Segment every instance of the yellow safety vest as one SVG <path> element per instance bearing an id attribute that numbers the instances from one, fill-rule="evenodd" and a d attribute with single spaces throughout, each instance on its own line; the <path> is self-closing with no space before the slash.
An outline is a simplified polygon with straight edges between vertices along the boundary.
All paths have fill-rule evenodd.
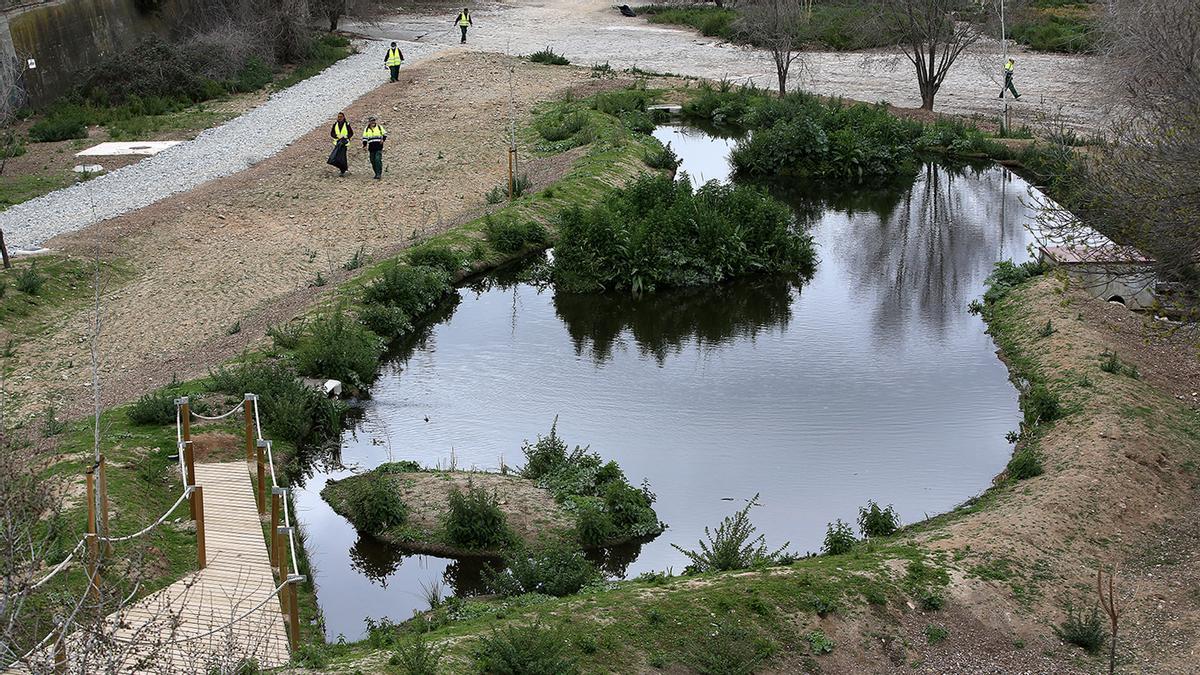
<path id="1" fill-rule="evenodd" d="M 348 123 L 335 123 L 334 130 L 337 137 L 333 142 L 336 144 L 337 140 L 349 138 L 349 127 Z"/>
<path id="2" fill-rule="evenodd" d="M 398 48 L 389 48 L 387 55 L 386 62 L 386 66 L 398 66 L 402 64 L 403 60 L 400 49 Z"/>
<path id="3" fill-rule="evenodd" d="M 1014 63 L 1010 61 L 1005 63 L 1004 68 L 1005 72 L 1011 74 L 1014 70 Z"/>
<path id="4" fill-rule="evenodd" d="M 458 26 L 466 26 L 470 25 L 470 18 L 468 12 L 461 12 L 458 18 Z"/>
<path id="5" fill-rule="evenodd" d="M 362 133 L 362 137 L 364 141 L 369 141 L 373 139 L 381 139 L 386 136 L 386 132 L 382 126 L 378 125 L 372 128 L 368 126 Z"/>

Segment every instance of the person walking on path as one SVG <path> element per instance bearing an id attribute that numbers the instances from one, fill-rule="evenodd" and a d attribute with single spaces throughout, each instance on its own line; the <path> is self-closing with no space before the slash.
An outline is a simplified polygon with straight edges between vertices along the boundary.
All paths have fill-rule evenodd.
<path id="1" fill-rule="evenodd" d="M 398 47 L 396 42 L 393 41 L 385 56 L 385 65 L 390 69 L 390 82 L 398 82 L 399 70 L 404 58 L 402 52 Z"/>
<path id="2" fill-rule="evenodd" d="M 383 172 L 383 148 L 386 137 L 386 130 L 378 124 L 375 117 L 369 117 L 367 126 L 362 133 L 363 148 L 368 151 L 371 165 L 374 171 L 374 180 L 380 180 Z"/>
<path id="3" fill-rule="evenodd" d="M 330 135 L 333 140 L 334 147 L 327 162 L 340 170 L 340 176 L 345 176 L 348 169 L 347 146 L 354 133 L 344 114 L 339 111 L 337 118 L 330 131 Z"/>
<path id="4" fill-rule="evenodd" d="M 465 44 L 467 40 L 467 31 L 468 27 L 473 25 L 473 21 L 467 8 L 463 8 L 462 12 L 457 17 L 454 23 L 461 28 L 461 39 L 460 44 Z"/>
<path id="5" fill-rule="evenodd" d="M 1013 83 L 1013 79 L 1015 67 L 1015 61 L 1010 56 L 1004 64 L 1004 85 L 1000 94 L 999 98 L 1003 99 L 1006 91 L 1010 91 L 1015 99 L 1019 100 L 1020 96 Z"/>

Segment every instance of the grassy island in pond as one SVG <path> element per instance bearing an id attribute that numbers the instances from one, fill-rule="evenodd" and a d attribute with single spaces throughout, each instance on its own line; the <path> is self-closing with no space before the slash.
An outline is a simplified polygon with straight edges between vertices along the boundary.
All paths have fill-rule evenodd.
<path id="1" fill-rule="evenodd" d="M 328 483 L 321 494 L 337 513 L 347 518 L 360 532 L 421 552 L 447 556 L 498 556 L 513 550 L 550 548 L 565 544 L 592 550 L 656 536 L 665 528 L 652 507 L 654 496 L 645 485 L 640 488 L 630 485 L 619 466 L 580 446 L 571 451 L 552 427 L 550 434 L 524 446 L 527 465 L 516 473 L 424 469 L 412 461 L 389 462 L 363 474 Z"/>

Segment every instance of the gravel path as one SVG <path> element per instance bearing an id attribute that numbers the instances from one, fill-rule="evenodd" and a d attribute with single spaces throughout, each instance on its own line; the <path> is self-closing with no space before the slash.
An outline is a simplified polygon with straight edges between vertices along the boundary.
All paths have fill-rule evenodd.
<path id="1" fill-rule="evenodd" d="M 78 230 L 90 224 L 137 210 L 174 194 L 190 190 L 207 181 L 235 174 L 281 151 L 302 135 L 329 122 L 338 111 L 387 80 L 382 63 L 383 44 L 368 42 L 360 47 L 364 52 L 343 59 L 321 73 L 271 96 L 264 104 L 228 122 L 200 133 L 194 140 L 173 147 L 157 155 L 96 178 L 11 207 L 0 214 L 0 226 L 10 247 L 16 251 L 35 249 L 55 235 Z M 434 53 L 434 45 L 404 44 L 408 64 Z"/>

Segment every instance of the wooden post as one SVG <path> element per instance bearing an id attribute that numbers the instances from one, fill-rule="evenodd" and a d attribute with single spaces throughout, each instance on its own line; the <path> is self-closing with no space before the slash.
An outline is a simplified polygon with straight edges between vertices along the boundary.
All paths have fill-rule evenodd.
<path id="1" fill-rule="evenodd" d="M 102 454 L 99 461 L 98 483 L 100 511 L 99 526 L 98 531 L 106 538 L 110 536 L 109 523 L 109 511 L 106 472 L 106 459 Z M 105 540 L 104 545 L 104 551 L 106 554 L 111 552 L 111 543 Z"/>
<path id="2" fill-rule="evenodd" d="M 257 449 L 257 487 L 256 492 L 258 512 L 265 515 L 266 509 L 266 487 L 265 466 L 263 445 L 258 445 Z"/>
<path id="3" fill-rule="evenodd" d="M 184 440 L 184 458 L 187 475 L 187 485 L 184 487 L 196 487 L 193 440 Z M 193 492 L 189 500 L 189 511 L 192 520 L 196 520 L 197 516 L 196 511 L 196 492 Z"/>
<path id="4" fill-rule="evenodd" d="M 97 538 L 96 501 L 96 485 L 95 466 L 89 468 L 86 474 L 87 526 L 88 554 L 87 571 L 89 583 L 88 593 L 93 601 L 99 603 L 98 575 L 99 543 Z"/>
<path id="5" fill-rule="evenodd" d="M 279 560 L 279 548 L 280 540 L 278 529 L 280 524 L 281 510 L 281 496 L 273 491 L 271 501 L 270 550 L 270 559 L 272 563 L 278 564 Z"/>
<path id="6" fill-rule="evenodd" d="M 190 441 L 191 437 L 190 422 L 190 405 L 188 397 L 180 397 L 180 414 L 182 430 L 182 437 L 184 442 Z"/>
<path id="7" fill-rule="evenodd" d="M 512 201 L 515 197 L 514 157 L 515 152 L 510 146 L 508 153 L 509 201 Z"/>
<path id="8" fill-rule="evenodd" d="M 0 229 L 0 260 L 2 260 L 3 269 L 9 269 L 12 267 L 8 250 L 5 243 L 3 231 L 4 230 Z"/>
<path id="9" fill-rule="evenodd" d="M 287 585 L 288 594 L 289 618 L 289 637 L 291 649 L 293 652 L 298 648 L 299 636 L 299 619 L 297 595 L 296 587 L 298 582 L 294 580 Z"/>
<path id="10" fill-rule="evenodd" d="M 244 400 L 243 407 L 246 450 L 246 462 L 253 462 L 256 437 L 254 418 L 254 407 L 255 395 L 247 393 Z"/>
<path id="11" fill-rule="evenodd" d="M 65 675 L 68 673 L 67 662 L 67 655 L 63 629 L 60 624 L 54 631 L 54 673 L 57 675 Z"/>
<path id="12" fill-rule="evenodd" d="M 205 569 L 207 560 L 206 557 L 206 540 L 202 486 L 196 486 L 192 494 L 192 501 L 195 512 L 198 569 Z"/>

